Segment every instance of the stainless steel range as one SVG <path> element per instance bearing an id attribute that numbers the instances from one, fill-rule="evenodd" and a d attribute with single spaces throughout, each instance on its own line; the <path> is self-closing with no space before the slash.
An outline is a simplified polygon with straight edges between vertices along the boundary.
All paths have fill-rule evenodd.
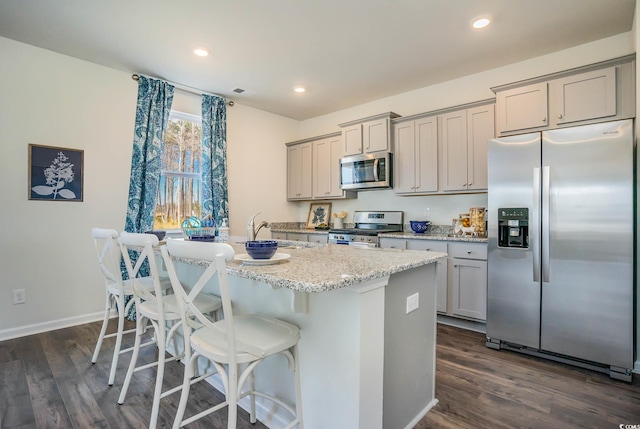
<path id="1" fill-rule="evenodd" d="M 328 240 L 329 244 L 357 245 L 371 247 L 378 247 L 378 234 L 385 232 L 397 232 L 403 230 L 403 211 L 354 211 L 354 228 L 332 229 L 329 231 Z"/>

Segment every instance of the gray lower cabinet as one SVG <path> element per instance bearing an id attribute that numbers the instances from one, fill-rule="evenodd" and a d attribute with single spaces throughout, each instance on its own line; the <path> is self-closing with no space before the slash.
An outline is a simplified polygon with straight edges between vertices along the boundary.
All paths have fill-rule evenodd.
<path id="1" fill-rule="evenodd" d="M 486 320 L 487 263 L 487 244 L 473 243 L 449 243 L 448 248 L 449 253 L 448 270 L 448 282 L 451 298 L 451 304 L 448 309 L 451 315 L 481 320 Z"/>
<path id="2" fill-rule="evenodd" d="M 272 231 L 271 234 L 271 238 L 275 240 L 287 240 L 287 233 L 285 232 L 276 232 Z"/>
<path id="3" fill-rule="evenodd" d="M 306 242 L 310 242 L 322 244 L 327 244 L 328 240 L 328 234 L 310 234 L 304 233 L 282 232 L 273 232 L 272 230 L 271 235 L 272 239 L 279 240 L 299 241 Z"/>
<path id="4" fill-rule="evenodd" d="M 486 320 L 487 261 L 487 245 L 483 243 L 456 242 L 437 240 L 390 238 L 380 237 L 380 247 L 385 248 L 432 251 L 448 253 L 449 257 L 445 260 L 437 261 L 437 309 L 438 313 L 453 317 L 482 321 Z"/>

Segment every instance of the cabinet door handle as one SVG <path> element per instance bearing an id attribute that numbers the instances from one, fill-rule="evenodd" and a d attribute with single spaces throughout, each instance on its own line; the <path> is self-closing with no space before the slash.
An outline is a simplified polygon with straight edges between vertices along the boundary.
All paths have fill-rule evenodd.
<path id="1" fill-rule="evenodd" d="M 461 186 L 464 187 L 468 186 L 467 185 L 467 183 L 465 183 Z"/>
<path id="2" fill-rule="evenodd" d="M 472 252 L 473 251 L 469 250 L 468 249 L 467 254 L 471 254 Z"/>
<path id="3" fill-rule="evenodd" d="M 562 116 L 564 115 L 560 114 L 558 115 L 558 119 L 562 119 L 564 117 Z"/>
<path id="4" fill-rule="evenodd" d="M 470 186 L 474 184 L 471 182 L 467 184 L 469 185 L 467 186 Z"/>
<path id="5" fill-rule="evenodd" d="M 544 117 L 542 118 L 542 122 L 546 122 L 548 120 L 546 119 L 548 118 Z"/>

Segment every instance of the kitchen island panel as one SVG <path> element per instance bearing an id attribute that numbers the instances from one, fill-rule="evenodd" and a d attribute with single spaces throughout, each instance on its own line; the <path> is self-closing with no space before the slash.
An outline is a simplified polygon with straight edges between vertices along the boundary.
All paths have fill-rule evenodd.
<path id="1" fill-rule="evenodd" d="M 291 308 L 291 290 L 251 279 L 229 275 L 234 311 L 238 314 L 253 312 L 270 315 L 300 326 L 301 338 L 299 344 L 303 413 L 306 429 L 376 429 L 406 427 L 406 421 L 417 421 L 437 402 L 433 395 L 435 353 L 435 264 L 430 263 L 404 271 L 371 279 L 349 286 L 320 293 L 308 293 L 307 313 L 294 313 Z M 258 388 L 265 388 L 290 403 L 294 401 L 293 378 L 283 358 L 276 356 L 266 360 L 256 369 L 256 384 Z M 289 414 L 268 402 L 261 402 L 258 397 L 258 419 L 271 428 L 285 427 Z M 178 263 L 180 277 L 187 285 L 195 280 L 201 267 Z M 417 311 L 405 314 L 406 294 L 420 293 L 420 305 Z M 216 281 L 206 286 L 209 292 L 218 293 Z M 221 391 L 221 382 L 215 376 L 209 381 Z M 240 405 L 248 410 L 248 401 L 242 400 Z M 383 412 L 389 415 L 383 419 Z"/>

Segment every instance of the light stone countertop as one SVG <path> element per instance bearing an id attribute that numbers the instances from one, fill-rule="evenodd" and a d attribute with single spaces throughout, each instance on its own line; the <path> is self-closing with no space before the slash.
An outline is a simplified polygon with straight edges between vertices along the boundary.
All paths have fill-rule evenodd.
<path id="1" fill-rule="evenodd" d="M 436 233 L 418 234 L 411 231 L 406 231 L 402 232 L 383 233 L 378 236 L 381 238 L 398 238 L 411 239 L 434 240 L 460 242 L 468 242 L 487 243 L 488 241 L 487 237 L 455 236 L 450 236 L 445 233 Z M 296 233 L 303 234 L 322 234 L 327 235 L 329 231 L 327 230 L 304 229 L 294 228 L 271 228 L 272 232 Z"/>
<path id="2" fill-rule="evenodd" d="M 227 271 L 229 275 L 260 281 L 276 287 L 283 287 L 302 292 L 323 292 L 341 288 L 378 278 L 432 263 L 446 257 L 447 253 L 391 249 L 369 248 L 360 248 L 355 246 L 333 245 L 323 245 L 309 246 L 310 243 L 282 242 L 285 246 L 279 248 L 277 253 L 286 253 L 292 257 L 276 264 L 259 266 L 245 264 L 241 261 L 235 259 L 227 264 Z M 243 244 L 230 243 L 237 255 L 246 253 Z"/>
<path id="3" fill-rule="evenodd" d="M 488 241 L 487 237 L 458 236 L 450 236 L 446 234 L 421 234 L 410 232 L 394 232 L 392 233 L 388 233 L 380 234 L 378 238 L 398 238 L 411 239 L 432 240 L 443 241 L 466 242 L 487 243 Z"/>

